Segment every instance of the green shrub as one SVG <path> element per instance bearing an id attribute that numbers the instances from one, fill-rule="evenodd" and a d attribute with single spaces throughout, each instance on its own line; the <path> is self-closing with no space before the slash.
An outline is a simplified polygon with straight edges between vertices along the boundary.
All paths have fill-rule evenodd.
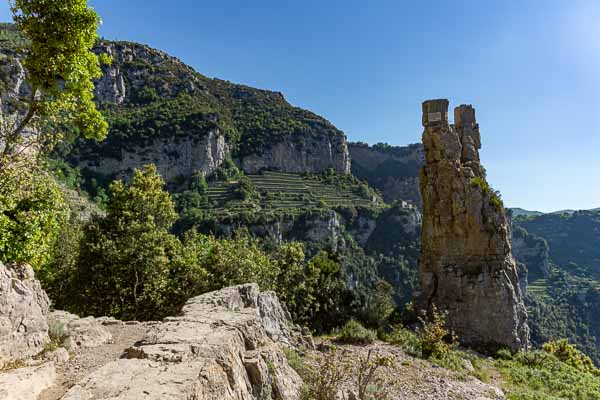
<path id="1" fill-rule="evenodd" d="M 421 344 L 415 333 L 399 325 L 392 328 L 392 331 L 384 336 L 384 340 L 389 343 L 395 346 L 401 347 L 406 353 L 414 357 L 422 357 Z"/>
<path id="2" fill-rule="evenodd" d="M 0 172 L 0 262 L 30 263 L 37 271 L 50 258 L 51 250 L 67 214 L 67 210 L 63 196 L 59 187 L 51 176 L 36 165 L 16 168 L 8 167 Z"/>
<path id="3" fill-rule="evenodd" d="M 548 353 L 554 355 L 562 362 L 573 367 L 582 372 L 588 372 L 600 376 L 600 370 L 597 369 L 590 358 L 582 352 L 577 349 L 575 345 L 569 343 L 569 339 L 562 339 L 560 340 L 547 342 L 543 346 L 543 350 Z"/>
<path id="4" fill-rule="evenodd" d="M 555 400 L 569 399 L 574 400 L 600 399 L 600 379 L 592 373 L 582 371 L 561 361 L 554 355 L 542 350 L 517 353 L 512 360 L 497 359 L 494 364 L 500 372 L 504 383 L 503 388 L 509 400 L 530 400 L 534 399 Z"/>
<path id="5" fill-rule="evenodd" d="M 320 359 L 318 367 L 311 370 L 306 377 L 307 388 L 303 394 L 302 400 L 329 400 L 336 399 L 338 394 L 347 383 L 352 373 L 352 367 L 350 362 L 341 351 L 338 351 L 335 347 Z"/>
<path id="6" fill-rule="evenodd" d="M 427 319 L 420 318 L 422 327 L 417 330 L 417 335 L 420 345 L 423 357 L 427 359 L 432 358 L 442 360 L 446 359 L 450 356 L 452 351 L 457 345 L 456 339 L 452 333 L 446 327 L 444 314 L 440 313 L 435 305 L 432 308 L 431 313 Z"/>
<path id="7" fill-rule="evenodd" d="M 370 344 L 374 343 L 377 337 L 376 333 L 374 331 L 364 328 L 360 323 L 355 320 L 350 320 L 344 325 L 336 336 L 336 340 L 341 343 L 352 344 Z"/>
<path id="8" fill-rule="evenodd" d="M 140 170 L 136 170 L 130 185 L 117 180 L 110 185 L 111 197 L 108 204 L 106 217 L 97 217 L 85 227 L 74 284 L 73 292 L 78 294 L 71 309 L 85 314 L 106 315 L 129 319 L 150 319 L 159 318 L 176 311 L 177 303 L 168 298 L 170 290 L 170 270 L 176 258 L 181 252 L 181 245 L 177 238 L 168 232 L 176 217 L 174 206 L 169 194 L 163 188 L 163 183 L 154 166 L 146 166 Z"/>
<path id="9" fill-rule="evenodd" d="M 48 334 L 51 340 L 52 341 L 61 344 L 67 336 L 65 325 L 62 322 L 54 321 L 48 325 Z"/>
<path id="10" fill-rule="evenodd" d="M 295 350 L 285 347 L 284 346 L 283 350 L 289 365 L 296 371 L 301 378 L 305 381 L 309 379 L 311 373 L 311 369 L 309 365 L 305 362 L 301 355 Z"/>
<path id="11" fill-rule="evenodd" d="M 499 192 L 491 188 L 485 178 L 475 177 L 471 179 L 470 183 L 472 187 L 476 187 L 480 189 L 484 197 L 489 197 L 489 202 L 493 205 L 499 210 L 504 210 L 504 205 Z"/>
<path id="12" fill-rule="evenodd" d="M 506 348 L 501 348 L 503 349 L 499 349 L 496 353 L 496 357 L 497 359 L 506 360 L 511 360 L 513 359 L 513 355 L 510 350 Z"/>
<path id="13" fill-rule="evenodd" d="M 366 355 L 359 358 L 356 370 L 356 383 L 359 400 L 368 400 L 385 399 L 388 394 L 386 389 L 390 386 L 379 372 L 382 367 L 395 367 L 395 359 L 391 356 L 384 356 L 374 353 L 371 348 Z"/>

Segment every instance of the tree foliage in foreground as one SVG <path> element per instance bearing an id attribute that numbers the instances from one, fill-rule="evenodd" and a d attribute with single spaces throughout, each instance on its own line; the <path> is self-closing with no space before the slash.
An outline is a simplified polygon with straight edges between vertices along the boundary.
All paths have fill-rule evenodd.
<path id="1" fill-rule="evenodd" d="M 22 63 L 26 71 L 26 88 L 20 88 L 19 93 L 15 93 L 15 88 L 2 88 L 0 116 L 0 262 L 28 262 L 38 269 L 47 259 L 54 240 L 66 215 L 64 204 L 59 188 L 51 177 L 45 171 L 39 160 L 44 151 L 50 149 L 62 136 L 62 128 L 67 124 L 74 126 L 88 138 L 102 139 L 107 133 L 107 125 L 93 102 L 93 79 L 101 76 L 100 60 L 91 50 L 98 38 L 96 30 L 100 22 L 98 15 L 87 4 L 87 0 L 12 0 L 10 4 L 14 19 L 27 44 L 27 50 L 20 49 L 25 56 Z"/>
<path id="2" fill-rule="evenodd" d="M 30 263 L 36 270 L 47 260 L 56 235 L 66 217 L 66 211 L 62 194 L 52 177 L 41 169 L 18 169 L 10 167 L 3 169 L 0 173 L 0 262 L 7 262 Z"/>
<path id="3" fill-rule="evenodd" d="M 4 145 L 0 148 L 0 169 L 15 162 L 25 150 L 36 151 L 53 146 L 62 137 L 60 126 L 73 125 L 87 138 L 104 139 L 109 127 L 93 102 L 94 92 L 93 79 L 101 77 L 100 62 L 108 62 L 107 55 L 100 58 L 91 50 L 98 40 L 97 29 L 100 23 L 99 17 L 93 9 L 87 5 L 87 0 L 11 0 L 10 4 L 14 20 L 28 42 L 23 63 L 26 72 L 27 90 L 14 96 L 6 90 L 3 96 L 10 106 L 1 111 L 0 140 Z"/>

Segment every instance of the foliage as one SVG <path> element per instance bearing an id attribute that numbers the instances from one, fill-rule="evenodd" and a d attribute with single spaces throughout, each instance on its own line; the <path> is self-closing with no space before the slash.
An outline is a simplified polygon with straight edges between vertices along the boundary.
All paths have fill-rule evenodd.
<path id="1" fill-rule="evenodd" d="M 337 320 L 345 290 L 345 286 L 340 273 L 340 264 L 325 251 L 321 251 L 308 262 L 304 262 L 304 246 L 299 243 L 282 244 L 276 252 L 275 257 L 279 272 L 277 280 L 278 295 L 288 306 L 293 318 L 296 322 L 310 327 L 318 332 L 323 332 L 329 327 L 331 322 Z"/>
<path id="2" fill-rule="evenodd" d="M 147 166 L 140 170 L 136 170 L 130 184 L 126 185 L 120 181 L 115 181 L 110 187 L 111 197 L 108 204 L 106 217 L 97 217 L 85 227 L 74 284 L 79 288 L 79 301 L 73 306 L 84 314 L 109 315 L 127 319 L 150 319 L 159 317 L 170 311 L 168 297 L 170 265 L 181 251 L 179 241 L 167 231 L 176 219 L 174 207 L 169 195 L 162 189 L 163 183 L 154 166 Z"/>
<path id="3" fill-rule="evenodd" d="M 513 355 L 509 349 L 505 348 L 500 348 L 496 353 L 496 358 L 503 360 L 511 360 L 513 359 Z"/>
<path id="4" fill-rule="evenodd" d="M 575 345 L 569 343 L 569 339 L 562 339 L 560 340 L 552 341 L 548 342 L 543 345 L 543 350 L 550 354 L 554 355 L 562 362 L 575 368 L 580 371 L 594 374 L 595 375 L 600 376 L 600 370 L 597 369 L 590 358 L 582 352 L 577 349 Z"/>
<path id="5" fill-rule="evenodd" d="M 52 300 L 54 308 L 61 309 L 71 308 L 72 302 L 78 298 L 79 289 L 74 282 L 77 276 L 80 259 L 80 249 L 84 236 L 84 223 L 78 220 L 72 209 L 69 217 L 61 225 L 57 238 L 49 252 L 51 256 L 37 272 L 37 277 L 41 282 L 45 291 Z"/>
<path id="6" fill-rule="evenodd" d="M 10 4 L 14 19 L 19 29 L 28 39 L 27 51 L 23 63 L 27 73 L 27 82 L 30 87 L 28 99 L 17 99 L 12 103 L 14 114 L 4 115 L 1 122 L 0 138 L 5 144 L 0 155 L 0 168 L 15 162 L 15 158 L 21 155 L 23 146 L 38 150 L 45 146 L 52 147 L 61 137 L 59 126 L 66 124 L 77 126 L 80 132 L 87 138 L 103 139 L 109 127 L 93 102 L 93 92 L 94 86 L 92 80 L 101 76 L 100 62 L 109 62 L 105 57 L 99 57 L 91 51 L 98 38 L 96 31 L 100 22 L 98 15 L 87 4 L 87 0 L 12 0 Z M 32 129 L 38 133 L 34 135 L 23 135 L 25 129 Z"/>
<path id="7" fill-rule="evenodd" d="M 236 196 L 243 201 L 246 201 L 258 198 L 260 196 L 256 190 L 256 186 L 250 178 L 244 176 L 239 179 L 238 185 L 236 189 Z"/>
<path id="8" fill-rule="evenodd" d="M 600 240 L 600 211 L 578 211 L 568 214 L 553 213 L 530 217 L 519 217 L 514 219 L 514 224 L 524 229 L 529 233 L 545 239 L 549 245 L 550 259 L 563 269 L 574 275 L 600 280 L 600 248 L 597 244 Z"/>
<path id="9" fill-rule="evenodd" d="M 393 345 L 400 347 L 408 354 L 414 357 L 422 357 L 421 346 L 419 339 L 415 333 L 404 327 L 400 325 L 397 325 L 392 328 L 390 332 L 384 335 L 383 340 Z"/>
<path id="10" fill-rule="evenodd" d="M 59 187 L 50 176 L 34 164 L 27 168 L 20 168 L 6 167 L 0 174 L 0 261 L 6 263 L 13 262 L 30 264 L 37 270 L 48 259 L 49 251 L 53 245 L 62 223 L 66 217 L 66 210 L 63 197 Z"/>
<path id="11" fill-rule="evenodd" d="M 185 247 L 196 246 L 197 262 L 206 269 L 208 276 L 206 290 L 217 290 L 229 286 L 253 282 L 258 284 L 261 290 L 274 290 L 277 276 L 277 269 L 268 254 L 262 250 L 257 240 L 238 232 L 233 238 L 218 239 L 212 236 L 193 234 L 185 241 Z"/>
<path id="12" fill-rule="evenodd" d="M 353 358 L 350 353 L 334 347 L 327 353 L 318 357 L 317 365 L 309 365 L 298 352 L 288 349 L 284 351 L 289 364 L 300 376 L 305 383 L 301 399 L 306 400 L 329 400 L 337 398 L 341 391 L 345 399 L 350 391 L 356 395 L 359 400 L 378 400 L 388 398 L 386 389 L 390 386 L 384 380 L 380 373 L 382 368 L 395 366 L 393 358 L 389 356 L 383 356 L 370 349 L 365 353 Z"/>
<path id="13" fill-rule="evenodd" d="M 345 383 L 351 375 L 352 367 L 349 359 L 344 356 L 343 352 L 334 347 L 330 352 L 324 355 L 320 361 L 319 366 L 315 369 L 309 370 L 309 373 L 303 377 L 308 384 L 307 390 L 303 397 L 303 400 L 329 400 L 337 398 L 338 392 L 344 387 Z"/>
<path id="14" fill-rule="evenodd" d="M 361 400 L 375 399 L 373 400 L 385 399 L 387 394 L 384 388 L 388 386 L 382 377 L 378 374 L 378 370 L 384 367 L 390 367 L 394 366 L 394 359 L 389 356 L 383 356 L 378 354 L 374 354 L 373 350 L 369 349 L 367 355 L 360 358 L 358 365 L 357 372 L 356 384 L 358 391 L 358 399 Z"/>
<path id="15" fill-rule="evenodd" d="M 589 372 L 584 372 L 561 361 L 554 355 L 544 351 L 537 350 L 530 352 L 519 352 L 510 360 L 500 359 L 495 361 L 495 366 L 500 372 L 505 383 L 504 390 L 510 400 L 525 400 L 540 399 L 555 400 L 564 399 L 583 400 L 600 398 L 600 379 Z"/>
<path id="16" fill-rule="evenodd" d="M 499 192 L 491 188 L 485 178 L 479 177 L 473 177 L 470 182 L 471 186 L 474 187 L 479 188 L 485 198 L 489 199 L 491 205 L 493 205 L 497 210 L 502 211 L 504 210 L 504 205 Z"/>
<path id="17" fill-rule="evenodd" d="M 365 328 L 358 322 L 354 320 L 350 320 L 341 328 L 339 332 L 336 336 L 336 340 L 341 343 L 352 344 L 371 344 L 375 341 L 377 336 L 375 332 L 371 330 Z"/>
<path id="18" fill-rule="evenodd" d="M 154 166 L 148 166 L 134 172 L 134 176 L 129 185 L 117 180 L 111 184 L 106 216 L 95 216 L 89 223 L 83 224 L 73 221 L 66 223 L 53 252 L 54 257 L 44 268 L 40 277 L 55 303 L 64 308 L 85 314 L 106 315 L 135 319 L 154 319 L 177 311 L 184 301 L 193 296 L 232 285 L 256 282 L 264 290 L 275 290 L 283 301 L 287 303 L 296 321 L 320 328 L 337 314 L 345 291 L 339 264 L 324 251 L 306 261 L 303 245 L 293 242 L 279 244 L 267 251 L 258 240 L 241 229 L 231 237 L 223 238 L 200 234 L 193 230 L 186 232 L 181 240 L 168 232 L 177 216 L 169 194 L 162 189 L 163 183 Z"/>
<path id="19" fill-rule="evenodd" d="M 431 358 L 441 360 L 447 359 L 451 355 L 451 351 L 457 346 L 456 337 L 446 328 L 445 315 L 439 311 L 434 304 L 427 319 L 420 318 L 422 327 L 417 330 L 417 335 L 420 345 L 423 357 L 427 359 Z"/>
<path id="20" fill-rule="evenodd" d="M 597 365 L 600 361 L 600 321 L 597 317 L 597 310 L 600 305 L 600 282 L 572 275 L 556 266 L 550 269 L 550 275 L 543 280 L 539 280 L 529 286 L 527 302 L 532 341 L 534 345 L 541 346 L 546 342 L 559 338 L 567 338 L 590 357 Z"/>
<path id="21" fill-rule="evenodd" d="M 233 180 L 242 179 L 243 173 L 236 165 L 231 158 L 227 157 L 224 161 L 222 165 L 216 170 L 213 177 L 219 181 L 223 181 L 227 182 Z"/>
<path id="22" fill-rule="evenodd" d="M 48 334 L 51 342 L 51 346 L 53 350 L 59 347 L 64 343 L 68 336 L 65 325 L 59 321 L 51 321 L 48 325 Z"/>

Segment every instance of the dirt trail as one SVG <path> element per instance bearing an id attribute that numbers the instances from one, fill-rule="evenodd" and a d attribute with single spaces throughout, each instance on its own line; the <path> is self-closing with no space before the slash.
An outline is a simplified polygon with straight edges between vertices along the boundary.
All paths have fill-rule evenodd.
<path id="1" fill-rule="evenodd" d="M 113 338 L 111 342 L 94 348 L 82 348 L 71 354 L 71 358 L 65 365 L 57 367 L 57 377 L 56 385 L 46 390 L 40 395 L 39 400 L 58 400 L 65 394 L 67 390 L 73 386 L 91 372 L 124 355 L 126 349 L 132 346 L 137 342 L 141 340 L 147 328 L 144 324 L 138 323 L 117 323 L 117 324 L 105 326 L 111 333 Z"/>

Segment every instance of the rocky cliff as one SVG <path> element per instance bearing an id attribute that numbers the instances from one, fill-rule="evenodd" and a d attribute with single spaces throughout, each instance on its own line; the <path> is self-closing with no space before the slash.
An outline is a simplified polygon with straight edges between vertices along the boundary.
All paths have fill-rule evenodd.
<path id="1" fill-rule="evenodd" d="M 512 234 L 511 238 L 513 255 L 516 261 L 525 265 L 527 273 L 527 281 L 529 283 L 541 278 L 546 278 L 550 273 L 549 247 L 547 242 L 542 238 L 529 233 L 524 229 L 514 225 L 511 230 Z"/>
<path id="2" fill-rule="evenodd" d="M 308 137 L 297 140 L 291 136 L 287 136 L 268 146 L 260 153 L 256 153 L 240 156 L 241 168 L 247 173 L 257 173 L 264 169 L 275 170 L 294 173 L 320 173 L 332 168 L 339 173 L 350 174 L 350 158 L 347 144 L 344 136 L 322 137 Z"/>
<path id="3" fill-rule="evenodd" d="M 511 251 L 509 224 L 501 201 L 496 193 L 488 186 L 478 152 L 481 146 L 479 127 L 475 118 L 475 110 L 470 106 L 458 106 L 454 112 L 455 125 L 448 124 L 448 100 L 432 100 L 423 103 L 423 140 L 426 162 L 420 173 L 420 185 L 423 202 L 423 221 L 419 278 L 421 287 L 417 302 L 420 309 L 430 311 L 435 306 L 447 315 L 448 324 L 458 335 L 462 343 L 484 349 L 506 346 L 514 351 L 528 349 L 529 337 L 526 310 L 522 300 L 516 266 Z"/>
<path id="4" fill-rule="evenodd" d="M 212 174 L 227 157 L 235 159 L 246 172 L 255 173 L 262 169 L 267 169 L 298 173 L 307 172 L 322 172 L 332 168 L 339 173 L 346 174 L 350 172 L 350 161 L 345 135 L 326 120 L 310 112 L 290 105 L 280 93 L 261 90 L 205 77 L 177 59 L 157 50 L 138 44 L 126 42 L 103 42 L 97 46 L 97 52 L 107 52 L 113 59 L 112 64 L 104 67 L 104 76 L 96 82 L 96 101 L 110 124 L 109 137 L 101 144 L 90 141 L 78 141 L 64 155 L 74 164 L 93 173 L 111 177 L 127 177 L 135 167 L 154 162 L 162 175 L 169 181 L 185 178 L 196 172 Z"/>
<path id="5" fill-rule="evenodd" d="M 379 189 L 385 201 L 390 202 L 401 200 L 409 201 L 418 207 L 422 206 L 421 196 L 419 190 L 418 173 L 424 162 L 424 153 L 422 144 L 414 144 L 407 146 L 392 146 L 384 144 L 378 144 L 371 146 L 364 143 L 349 143 L 349 150 L 352 161 L 352 173 L 356 176 L 367 181 L 372 186 Z"/>

